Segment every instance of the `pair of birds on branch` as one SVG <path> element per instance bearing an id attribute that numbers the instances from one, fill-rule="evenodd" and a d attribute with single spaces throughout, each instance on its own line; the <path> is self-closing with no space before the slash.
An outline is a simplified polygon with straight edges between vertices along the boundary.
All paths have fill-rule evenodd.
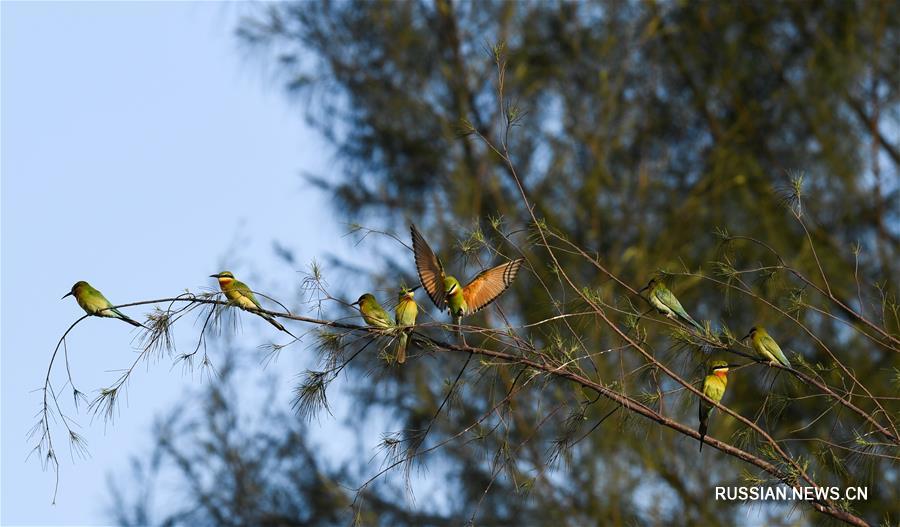
<path id="1" fill-rule="evenodd" d="M 415 325 L 418 311 L 413 292 L 420 287 L 424 289 L 436 307 L 441 311 L 449 310 L 457 327 L 463 317 L 473 314 L 490 304 L 510 287 L 525 259 L 520 258 L 483 270 L 464 286 L 454 277 L 445 273 L 441 260 L 433 251 L 415 225 L 410 226 L 415 263 L 420 285 L 413 288 L 401 288 L 393 319 L 371 293 L 364 293 L 353 305 L 357 305 L 364 321 L 370 326 L 383 329 L 401 328 L 396 356 L 396 362 L 405 363 L 409 329 L 403 329 Z"/>
<path id="2" fill-rule="evenodd" d="M 679 318 L 691 325 L 702 333 L 705 329 L 689 315 L 675 295 L 659 280 L 653 279 L 638 292 L 649 291 L 648 300 L 655 309 L 669 318 Z M 763 358 L 774 364 L 778 363 L 790 369 L 791 365 L 778 344 L 768 333 L 765 328 L 755 325 L 741 341 L 751 339 L 752 348 Z M 702 390 L 705 395 L 718 403 L 722 401 L 727 385 L 727 376 L 730 366 L 726 361 L 717 360 L 710 363 L 708 372 L 703 381 Z M 714 407 L 701 397 L 699 408 L 699 417 L 700 451 L 708 428 L 708 421 Z"/>
<path id="3" fill-rule="evenodd" d="M 421 284 L 436 307 L 448 310 L 457 326 L 463 317 L 473 314 L 490 304 L 510 287 L 524 260 L 520 258 L 482 271 L 464 287 L 455 277 L 446 274 L 442 263 L 415 226 L 410 226 L 417 273 Z M 413 294 L 417 288 L 401 288 L 393 318 L 371 293 L 364 293 L 353 305 L 357 306 L 366 325 L 376 328 L 391 331 L 400 330 L 395 361 L 402 364 L 406 358 L 410 327 L 415 325 L 419 309 Z M 279 330 L 294 336 L 270 314 L 262 312 L 262 307 L 250 287 L 235 278 L 232 272 L 224 271 L 210 276 L 217 279 L 221 290 L 230 303 L 257 314 Z M 101 317 L 116 318 L 137 327 L 147 327 L 122 313 L 97 290 L 85 281 L 78 281 L 64 297 L 73 296 L 87 314 Z M 660 313 L 672 319 L 679 318 L 703 332 L 703 327 L 690 316 L 675 295 L 659 280 L 653 279 L 639 292 L 648 291 L 648 301 Z M 777 343 L 764 328 L 755 325 L 741 341 L 751 338 L 752 346 L 759 355 L 771 362 L 790 367 L 790 363 Z M 703 393 L 717 403 L 721 401 L 726 389 L 729 364 L 724 361 L 713 361 L 703 382 Z M 699 416 L 700 450 L 708 427 L 708 421 L 714 407 L 701 398 Z"/>
<path id="4" fill-rule="evenodd" d="M 653 307 L 662 314 L 673 319 L 679 318 L 690 324 L 702 333 L 705 329 L 688 314 L 678 299 L 666 286 L 662 281 L 655 278 L 637 292 L 649 291 L 648 300 Z M 790 363 L 777 343 L 762 326 L 754 326 L 746 336 L 741 339 L 742 342 L 750 338 L 754 349 L 762 358 L 767 360 L 771 363 L 779 363 L 785 367 L 790 368 Z"/>
<path id="5" fill-rule="evenodd" d="M 245 310 L 252 311 L 281 331 L 291 334 L 288 330 L 272 316 L 267 313 L 261 312 L 263 308 L 250 287 L 236 279 L 231 271 L 223 271 L 209 276 L 217 279 L 221 290 L 229 302 Z M 116 318 L 136 327 L 148 328 L 142 324 L 125 315 L 118 309 L 98 290 L 85 281 L 79 281 L 74 284 L 69 292 L 61 298 L 73 296 L 82 309 L 89 315 L 110 318 Z"/>

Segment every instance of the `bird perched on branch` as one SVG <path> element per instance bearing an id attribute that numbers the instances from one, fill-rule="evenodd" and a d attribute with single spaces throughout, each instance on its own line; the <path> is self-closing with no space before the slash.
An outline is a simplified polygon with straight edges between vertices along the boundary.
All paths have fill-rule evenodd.
<path id="1" fill-rule="evenodd" d="M 395 322 L 398 327 L 415 325 L 418 311 L 418 307 L 414 298 L 414 289 L 410 289 L 402 287 L 399 293 L 398 303 L 394 310 L 395 316 Z M 397 350 L 396 359 L 397 363 L 402 364 L 405 362 L 406 358 L 407 345 L 409 336 L 409 330 L 401 330 Z"/>
<path id="2" fill-rule="evenodd" d="M 740 340 L 744 341 L 750 337 L 752 346 L 757 353 L 763 358 L 768 360 L 773 364 L 778 363 L 790 369 L 791 365 L 778 344 L 768 333 L 762 326 L 754 326 L 745 337 Z"/>
<path id="3" fill-rule="evenodd" d="M 79 281 L 74 284 L 69 292 L 60 299 L 63 299 L 69 296 L 74 296 L 77 302 L 84 310 L 87 314 L 101 317 L 116 318 L 128 323 L 136 327 L 146 327 L 142 324 L 130 318 L 115 308 L 111 302 L 107 300 L 101 292 L 93 287 L 85 281 Z"/>
<path id="4" fill-rule="evenodd" d="M 729 364 L 724 361 L 718 360 L 712 362 L 710 366 L 709 371 L 704 380 L 702 390 L 705 395 L 718 403 L 721 401 L 727 386 L 727 373 L 729 370 Z M 703 441 L 707 433 L 709 417 L 715 407 L 711 405 L 705 400 L 701 398 L 699 406 L 699 417 L 700 451 L 702 451 Z"/>
<path id="5" fill-rule="evenodd" d="M 236 280 L 232 272 L 228 271 L 225 271 L 209 276 L 217 279 L 221 290 L 229 301 L 231 303 L 245 310 L 253 312 L 265 320 L 278 329 L 290 335 L 296 339 L 297 338 L 272 316 L 266 313 L 261 312 L 262 306 L 256 298 L 251 288 L 241 281 Z"/>
<path id="6" fill-rule="evenodd" d="M 675 295 L 667 288 L 663 282 L 654 278 L 644 287 L 638 291 L 639 293 L 649 289 L 648 297 L 650 304 L 662 314 L 670 318 L 674 318 L 678 317 L 690 324 L 702 332 L 704 328 L 692 318 L 686 311 Z"/>
<path id="7" fill-rule="evenodd" d="M 441 310 L 449 309 L 454 321 L 458 325 L 462 317 L 470 315 L 485 307 L 498 298 L 511 285 L 524 260 L 520 258 L 482 271 L 470 282 L 464 286 L 453 276 L 446 275 L 442 264 L 415 226 L 411 225 L 412 240 L 416 266 L 421 284 L 436 307 Z"/>
<path id="8" fill-rule="evenodd" d="M 373 295 L 369 293 L 365 293 L 359 297 L 357 301 L 351 304 L 358 306 L 361 315 L 366 324 L 373 327 L 385 329 L 394 326 L 391 316 L 384 309 Z"/>

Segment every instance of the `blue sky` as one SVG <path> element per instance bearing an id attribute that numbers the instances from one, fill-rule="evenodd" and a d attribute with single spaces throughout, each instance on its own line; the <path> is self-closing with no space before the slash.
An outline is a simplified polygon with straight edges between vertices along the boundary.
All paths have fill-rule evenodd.
<path id="1" fill-rule="evenodd" d="M 25 439 L 39 405 L 38 388 L 57 338 L 82 312 L 71 298 L 59 300 L 77 279 L 89 280 L 116 304 L 214 286 L 208 275 L 226 266 L 252 283 L 288 284 L 292 293 L 302 277 L 297 272 L 316 255 L 344 251 L 347 244 L 334 244 L 344 229 L 340 221 L 332 220 L 328 200 L 298 177 L 304 170 L 324 174 L 331 161 L 329 146 L 307 127 L 260 60 L 249 59 L 232 32 L 240 14 L 254 6 L 213 3 L 2 3 L 2 163 L 2 300 L 0 372 L 2 380 L 2 524 L 108 524 L 106 476 L 126 474 L 126 461 L 149 448 L 151 421 L 199 381 L 164 363 L 137 372 L 114 426 L 106 427 L 83 413 L 76 418 L 89 443 L 91 459 L 72 463 L 63 436 L 57 438 L 62 467 L 57 505 L 50 505 L 54 477 L 26 458 L 32 444 Z M 90 393 L 114 381 L 114 371 L 133 361 L 132 327 L 113 320 L 89 319 L 67 340 L 76 382 Z M 299 262 L 294 269 L 273 256 L 273 239 L 294 250 Z M 177 333 L 186 347 L 197 332 L 188 327 Z M 244 329 L 268 327 L 245 319 Z M 57 387 L 63 383 L 64 371 L 54 372 Z"/>

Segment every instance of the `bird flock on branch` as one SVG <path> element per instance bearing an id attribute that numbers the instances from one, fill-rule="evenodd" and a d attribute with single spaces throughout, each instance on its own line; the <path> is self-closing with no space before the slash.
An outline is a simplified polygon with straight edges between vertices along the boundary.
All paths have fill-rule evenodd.
<path id="1" fill-rule="evenodd" d="M 483 270 L 464 286 L 453 276 L 446 274 L 441 260 L 433 251 L 415 225 L 411 225 L 412 246 L 420 285 L 413 288 L 401 287 L 393 317 L 384 309 L 373 294 L 365 293 L 350 305 L 357 307 L 364 322 L 371 328 L 397 337 L 398 343 L 393 360 L 400 365 L 406 361 L 409 335 L 415 325 L 419 309 L 415 299 L 415 291 L 421 287 L 439 310 L 448 310 L 464 344 L 465 340 L 460 325 L 462 318 L 473 314 L 492 303 L 510 287 L 525 260 L 520 258 Z M 258 315 L 279 330 L 295 338 L 273 315 L 266 313 L 250 287 L 237 279 L 231 271 L 224 271 L 209 276 L 217 279 L 220 289 L 230 304 Z M 64 297 L 72 296 L 88 315 L 119 319 L 136 327 L 147 327 L 121 312 L 98 290 L 85 281 L 78 281 Z M 689 315 L 679 300 L 660 279 L 653 278 L 638 293 L 647 291 L 647 299 L 656 311 L 669 318 L 682 320 L 702 333 L 705 329 Z M 778 344 L 762 326 L 754 326 L 742 340 L 750 339 L 752 347 L 764 360 L 790 368 L 790 363 Z M 733 365 L 721 360 L 711 361 L 702 385 L 702 394 L 717 403 L 721 402 L 727 386 L 727 373 Z M 701 452 L 713 406 L 701 398 L 699 404 L 699 431 Z"/>

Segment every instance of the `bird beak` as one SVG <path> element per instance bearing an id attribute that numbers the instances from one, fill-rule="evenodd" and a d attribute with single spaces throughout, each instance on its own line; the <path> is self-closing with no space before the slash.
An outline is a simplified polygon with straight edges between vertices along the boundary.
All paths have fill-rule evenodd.
<path id="1" fill-rule="evenodd" d="M 741 342 L 746 341 L 752 335 L 752 331 L 740 339 Z"/>
<path id="2" fill-rule="evenodd" d="M 409 289 L 410 292 L 414 292 L 422 287 L 421 285 L 420 285 L 413 288 Z"/>
<path id="3" fill-rule="evenodd" d="M 218 274 L 214 274 L 213 275 L 209 275 L 209 276 L 214 278 L 218 278 L 221 276 Z"/>
<path id="4" fill-rule="evenodd" d="M 349 304 L 351 306 L 356 306 L 360 304 L 360 301 L 358 300 L 354 302 Z"/>
<path id="5" fill-rule="evenodd" d="M 61 300 L 67 298 L 65 297 L 72 296 L 73 294 L 70 290 L 70 292 L 66 294 L 62 297 L 61 296 Z"/>
<path id="6" fill-rule="evenodd" d="M 645 285 L 645 286 L 638 290 L 638 293 L 640 293 L 647 290 L 649 287 L 649 285 Z"/>

